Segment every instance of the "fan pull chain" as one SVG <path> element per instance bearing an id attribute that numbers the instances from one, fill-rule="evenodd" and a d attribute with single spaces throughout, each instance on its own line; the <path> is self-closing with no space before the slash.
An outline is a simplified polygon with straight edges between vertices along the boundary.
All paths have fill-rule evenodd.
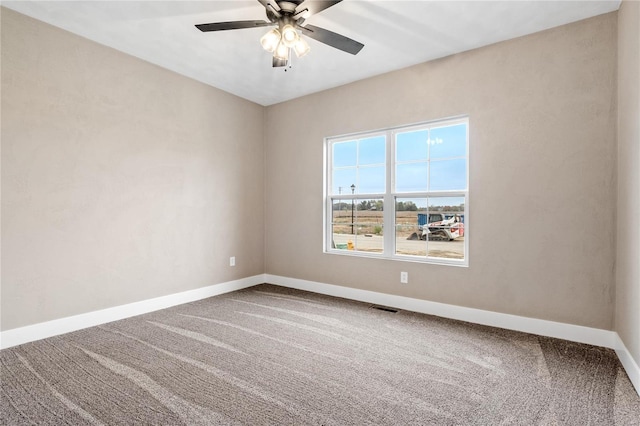
<path id="1" fill-rule="evenodd" d="M 292 60 L 293 62 L 292 48 L 289 48 L 289 50 L 287 66 L 285 66 L 284 71 L 285 72 L 289 71 L 288 70 L 288 69 L 292 69 Z"/>

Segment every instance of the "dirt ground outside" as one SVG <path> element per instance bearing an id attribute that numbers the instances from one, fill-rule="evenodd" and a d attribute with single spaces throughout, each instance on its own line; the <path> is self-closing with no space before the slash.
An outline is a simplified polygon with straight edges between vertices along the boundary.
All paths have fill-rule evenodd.
<path id="1" fill-rule="evenodd" d="M 352 215 L 355 223 L 351 224 L 352 214 L 351 210 L 333 211 L 333 237 L 336 248 L 367 252 L 382 253 L 384 234 L 382 211 L 354 210 Z M 464 259 L 464 236 L 451 241 L 435 241 L 407 240 L 414 233 L 421 234 L 418 225 L 418 214 L 422 211 L 401 211 L 396 213 L 396 254 L 433 257 L 451 259 Z"/>

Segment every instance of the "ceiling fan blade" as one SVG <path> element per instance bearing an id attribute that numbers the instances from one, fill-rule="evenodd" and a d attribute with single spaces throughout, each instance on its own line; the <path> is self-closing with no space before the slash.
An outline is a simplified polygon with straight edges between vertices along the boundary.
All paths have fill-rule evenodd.
<path id="1" fill-rule="evenodd" d="M 265 21 L 255 20 L 249 21 L 237 21 L 225 22 L 202 24 L 195 25 L 200 31 L 205 32 L 216 31 L 229 30 L 261 27 L 274 25 L 273 23 Z"/>
<path id="2" fill-rule="evenodd" d="M 327 1 L 322 1 L 308 0 L 299 5 L 296 10 L 297 13 L 304 11 L 306 8 L 310 14 L 307 17 L 320 12 L 341 2 L 343 0 Z"/>
<path id="3" fill-rule="evenodd" d="M 311 25 L 307 25 L 303 27 L 299 27 L 305 35 L 327 45 L 351 54 L 356 56 L 364 46 L 363 44 L 349 38 L 325 29 Z"/>

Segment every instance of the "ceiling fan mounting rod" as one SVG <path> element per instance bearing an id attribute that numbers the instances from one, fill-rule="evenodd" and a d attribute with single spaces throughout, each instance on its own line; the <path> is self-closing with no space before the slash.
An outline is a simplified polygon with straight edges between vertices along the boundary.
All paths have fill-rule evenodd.
<path id="1" fill-rule="evenodd" d="M 277 3 L 280 8 L 281 11 L 286 13 L 288 14 L 292 14 L 294 13 L 296 8 L 301 2 L 284 1 L 278 1 Z"/>
<path id="2" fill-rule="evenodd" d="M 279 2 L 276 2 L 276 6 L 271 2 L 267 3 L 267 18 L 273 23 L 278 25 L 281 30 L 284 25 L 290 25 L 295 26 L 298 20 L 300 24 L 305 21 L 303 17 L 307 10 L 296 12 L 295 9 L 298 5 L 297 3 L 289 1 L 283 1 Z"/>

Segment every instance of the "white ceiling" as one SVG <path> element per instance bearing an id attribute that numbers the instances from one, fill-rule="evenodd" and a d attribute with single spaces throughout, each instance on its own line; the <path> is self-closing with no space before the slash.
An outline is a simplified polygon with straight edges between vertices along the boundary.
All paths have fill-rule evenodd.
<path id="1" fill-rule="evenodd" d="M 269 27 L 204 33 L 194 28 L 195 24 L 224 21 L 266 19 L 264 7 L 257 0 L 211 1 L 2 1 L 2 5 L 19 12 L 260 104 L 269 105 L 434 59 L 613 11 L 619 8 L 620 0 L 565 1 L 457 1 L 347 0 L 309 18 L 307 23 L 339 33 L 366 45 L 356 57 L 307 38 L 312 50 L 306 57 L 294 60 L 292 69 L 271 68 L 271 55 L 261 48 L 259 40 Z"/>

